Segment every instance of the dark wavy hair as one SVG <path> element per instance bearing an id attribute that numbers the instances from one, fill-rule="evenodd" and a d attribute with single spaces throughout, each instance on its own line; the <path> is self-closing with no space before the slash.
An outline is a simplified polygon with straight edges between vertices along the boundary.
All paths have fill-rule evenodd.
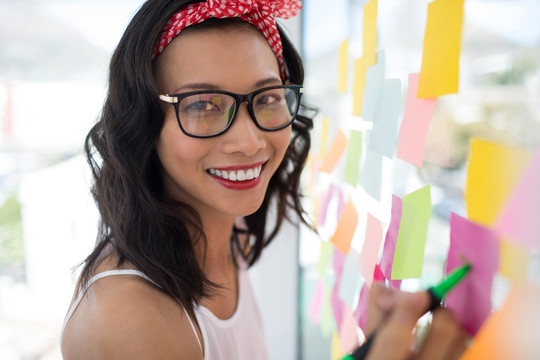
<path id="1" fill-rule="evenodd" d="M 152 52 L 168 20 L 183 7 L 198 1 L 150 0 L 143 4 L 128 26 L 112 57 L 109 72 L 108 94 L 100 117 L 85 139 L 85 150 L 94 178 L 92 192 L 101 216 L 97 244 L 85 261 L 78 285 L 80 290 L 84 287 L 99 262 L 106 247 L 111 244 L 119 255 L 119 264 L 130 262 L 152 279 L 167 294 L 176 299 L 189 311 L 204 297 L 212 296 L 220 287 L 207 279 L 195 255 L 194 245 L 201 240 L 206 249 L 206 240 L 199 216 L 190 206 L 167 197 L 163 190 L 160 163 L 153 144 L 161 129 L 164 118 L 153 72 Z M 275 237 L 285 219 L 291 219 L 290 212 L 296 213 L 303 223 L 310 225 L 301 203 L 300 176 L 309 151 L 312 120 L 300 114 L 292 126 L 292 138 L 283 160 L 270 182 L 264 201 L 256 212 L 244 218 L 246 230 L 234 229 L 230 245 L 236 248 L 250 266 L 256 262 L 265 246 Z M 283 31 L 278 27 L 283 45 L 287 82 L 302 84 L 304 75 L 301 58 Z M 237 21 L 233 19 L 212 19 L 195 26 L 214 27 Z M 275 205 L 276 213 L 273 228 L 267 229 L 267 217 L 270 208 Z M 250 241 L 241 243 L 237 234 L 241 231 L 248 233 Z"/>

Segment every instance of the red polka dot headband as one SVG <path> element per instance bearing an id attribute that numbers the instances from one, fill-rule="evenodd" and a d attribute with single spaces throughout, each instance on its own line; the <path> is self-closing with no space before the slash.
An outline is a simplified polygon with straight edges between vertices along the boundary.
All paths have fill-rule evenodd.
<path id="1" fill-rule="evenodd" d="M 160 54 L 171 41 L 186 27 L 200 23 L 210 18 L 228 18 L 237 17 L 254 25 L 262 32 L 275 54 L 279 63 L 282 79 L 285 80 L 285 74 L 282 43 L 274 18 L 280 18 L 287 19 L 296 15 L 301 8 L 301 0 L 207 0 L 209 1 L 187 5 L 182 11 L 175 14 L 169 21 L 165 27 L 153 53 L 154 58 Z"/>

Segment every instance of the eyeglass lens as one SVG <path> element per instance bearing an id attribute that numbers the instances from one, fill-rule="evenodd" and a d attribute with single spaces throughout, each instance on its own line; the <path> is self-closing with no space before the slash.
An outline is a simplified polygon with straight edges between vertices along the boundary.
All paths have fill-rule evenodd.
<path id="1" fill-rule="evenodd" d="M 216 93 L 200 93 L 185 97 L 180 102 L 178 106 L 179 116 L 179 120 L 183 128 L 187 133 L 198 136 L 206 136 L 217 134 L 225 129 L 232 119 L 235 112 L 236 102 L 234 97 L 228 94 Z M 289 88 L 272 88 L 256 94 L 251 100 L 252 111 L 256 121 L 260 127 L 269 130 L 277 129 L 289 123 L 297 111 L 298 107 L 298 97 L 294 90 Z"/>

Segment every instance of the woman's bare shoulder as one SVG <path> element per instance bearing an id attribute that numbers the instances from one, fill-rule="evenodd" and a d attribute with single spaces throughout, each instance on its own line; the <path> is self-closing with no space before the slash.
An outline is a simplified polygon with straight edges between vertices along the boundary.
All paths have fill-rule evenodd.
<path id="1" fill-rule="evenodd" d="M 202 352 L 189 320 L 181 306 L 173 299 L 162 292 L 145 279 L 134 275 L 107 276 L 98 280 L 89 288 L 66 327 L 62 341 L 62 352 L 65 359 L 202 359 Z"/>

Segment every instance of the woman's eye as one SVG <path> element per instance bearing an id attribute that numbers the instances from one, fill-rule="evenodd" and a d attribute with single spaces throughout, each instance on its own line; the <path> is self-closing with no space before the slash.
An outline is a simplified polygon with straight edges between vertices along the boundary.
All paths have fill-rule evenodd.
<path id="1" fill-rule="evenodd" d="M 198 101 L 192 103 L 185 107 L 185 111 L 204 111 L 204 112 L 213 110 L 218 111 L 219 107 L 215 104 L 209 101 Z"/>
<path id="2" fill-rule="evenodd" d="M 262 105 L 271 105 L 279 103 L 281 99 L 281 97 L 277 95 L 263 95 L 265 96 L 261 96 L 257 101 L 257 104 Z"/>

